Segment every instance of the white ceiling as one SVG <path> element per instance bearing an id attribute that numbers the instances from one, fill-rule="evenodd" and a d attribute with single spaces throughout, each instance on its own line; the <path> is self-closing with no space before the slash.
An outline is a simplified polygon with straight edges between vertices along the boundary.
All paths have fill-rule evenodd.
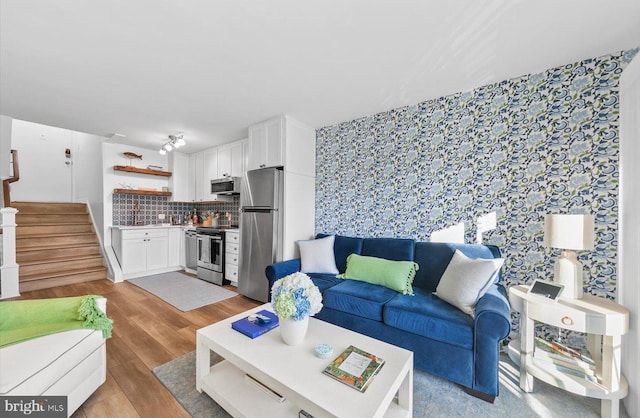
<path id="1" fill-rule="evenodd" d="M 640 0 L 431 0 L 241 0 L 1 0 L 0 5 L 0 114 L 16 118 L 104 136 L 120 132 L 130 144 L 157 149 L 171 133 L 183 132 L 188 143 L 185 153 L 246 137 L 248 125 L 284 113 L 317 128 L 561 65 L 640 46 Z"/>

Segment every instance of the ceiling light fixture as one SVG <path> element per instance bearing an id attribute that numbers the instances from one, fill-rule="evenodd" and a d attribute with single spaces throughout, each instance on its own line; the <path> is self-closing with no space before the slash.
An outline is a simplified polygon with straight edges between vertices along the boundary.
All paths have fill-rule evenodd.
<path id="1" fill-rule="evenodd" d="M 168 135 L 169 141 L 165 142 L 162 146 L 159 151 L 161 155 L 164 155 L 171 150 L 180 148 L 182 146 L 186 145 L 183 134 L 178 134 L 176 135 Z"/>

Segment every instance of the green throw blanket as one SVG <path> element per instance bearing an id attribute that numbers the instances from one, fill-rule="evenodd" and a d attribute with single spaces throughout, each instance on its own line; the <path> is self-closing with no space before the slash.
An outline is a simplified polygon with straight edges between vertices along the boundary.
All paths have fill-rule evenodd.
<path id="1" fill-rule="evenodd" d="M 111 338 L 112 322 L 97 305 L 96 300 L 101 296 L 89 295 L 85 296 L 47 299 L 10 301 L 0 302 L 0 347 L 6 346 L 42 336 L 60 332 L 84 328 L 101 330 L 104 338 Z"/>

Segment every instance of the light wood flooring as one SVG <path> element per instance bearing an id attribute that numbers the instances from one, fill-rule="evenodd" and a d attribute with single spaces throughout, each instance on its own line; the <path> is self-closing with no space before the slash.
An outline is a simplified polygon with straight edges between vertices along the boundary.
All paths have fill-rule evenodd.
<path id="1" fill-rule="evenodd" d="M 78 418 L 113 417 L 189 417 L 189 415 L 152 373 L 153 368 L 195 350 L 196 330 L 261 304 L 240 295 L 223 301 L 187 312 L 183 312 L 151 294 L 127 282 L 115 284 L 105 279 L 22 293 L 21 299 L 51 298 L 92 294 L 101 295 L 107 298 L 107 316 L 114 321 L 113 337 L 107 340 L 107 380 L 72 416 Z M 224 286 L 233 291 L 236 287 Z"/>

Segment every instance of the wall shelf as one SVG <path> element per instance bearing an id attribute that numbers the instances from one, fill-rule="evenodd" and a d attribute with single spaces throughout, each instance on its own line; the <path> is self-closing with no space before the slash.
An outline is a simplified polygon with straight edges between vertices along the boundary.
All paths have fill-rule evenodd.
<path id="1" fill-rule="evenodd" d="M 160 176 L 167 177 L 171 177 L 172 173 L 170 172 L 150 169 L 140 168 L 132 166 L 128 166 L 114 165 L 114 171 L 118 171 L 131 172 L 143 174 Z"/>
<path id="2" fill-rule="evenodd" d="M 128 189 L 114 189 L 113 193 L 128 194 L 144 195 L 161 196 L 171 196 L 171 192 L 157 191 L 144 190 Z"/>

